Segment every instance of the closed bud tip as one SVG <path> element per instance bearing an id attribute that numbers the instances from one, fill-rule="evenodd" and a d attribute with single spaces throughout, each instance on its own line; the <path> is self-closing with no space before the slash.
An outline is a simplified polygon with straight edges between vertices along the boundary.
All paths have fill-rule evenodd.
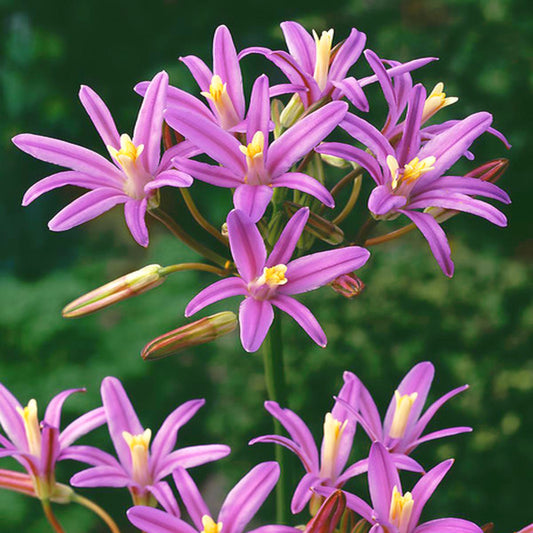
<path id="1" fill-rule="evenodd" d="M 509 160 L 505 158 L 499 158 L 487 162 L 474 169 L 466 174 L 465 177 L 472 177 L 477 178 L 483 181 L 488 181 L 493 183 L 500 179 L 503 174 L 506 170 L 509 164 Z"/>
<path id="2" fill-rule="evenodd" d="M 341 490 L 336 490 L 322 502 L 315 515 L 309 522 L 305 528 L 305 533 L 333 533 L 335 530 L 346 508 L 346 498 L 344 494 Z"/>
<path id="3" fill-rule="evenodd" d="M 338 277 L 329 284 L 332 289 L 336 292 L 347 298 L 352 298 L 360 295 L 364 289 L 365 285 L 361 279 L 354 273 L 347 273 L 349 274 L 344 274 Z"/>

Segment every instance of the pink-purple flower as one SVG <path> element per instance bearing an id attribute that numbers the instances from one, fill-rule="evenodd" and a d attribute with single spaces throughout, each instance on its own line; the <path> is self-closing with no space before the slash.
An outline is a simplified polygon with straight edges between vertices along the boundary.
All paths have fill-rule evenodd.
<path id="1" fill-rule="evenodd" d="M 49 221 L 49 228 L 53 231 L 63 231 L 79 225 L 100 215 L 118 204 L 124 204 L 124 212 L 127 225 L 134 239 L 142 246 L 147 246 L 149 240 L 145 217 L 147 207 L 158 205 L 157 190 L 163 186 L 188 187 L 192 182 L 191 177 L 171 167 L 170 162 L 174 155 L 190 155 L 190 145 L 178 146 L 161 156 L 161 136 L 168 81 L 168 75 L 163 71 L 155 76 L 148 88 L 137 118 L 132 139 L 126 134 L 120 135 L 108 108 L 97 94 L 90 87 L 82 86 L 79 93 L 81 102 L 111 155 L 112 162 L 91 150 L 61 140 L 30 134 L 20 134 L 13 138 L 15 145 L 35 158 L 72 169 L 48 176 L 35 184 L 25 193 L 22 204 L 26 206 L 45 192 L 67 185 L 73 185 L 90 190 L 64 208 Z"/>
<path id="2" fill-rule="evenodd" d="M 290 219 L 268 258 L 263 239 L 257 227 L 243 211 L 235 210 L 229 212 L 227 224 L 230 247 L 239 275 L 218 281 L 203 290 L 191 300 L 184 314 L 189 317 L 211 303 L 233 296 L 244 296 L 239 313 L 241 342 L 246 351 L 253 352 L 259 349 L 269 329 L 274 317 L 273 306 L 291 315 L 314 341 L 322 347 L 328 343 L 324 332 L 309 309 L 291 296 L 313 290 L 330 282 L 340 275 L 358 269 L 366 263 L 370 254 L 366 249 L 354 246 L 312 254 L 290 261 L 292 255 L 309 216 L 309 210 L 303 207 Z"/>

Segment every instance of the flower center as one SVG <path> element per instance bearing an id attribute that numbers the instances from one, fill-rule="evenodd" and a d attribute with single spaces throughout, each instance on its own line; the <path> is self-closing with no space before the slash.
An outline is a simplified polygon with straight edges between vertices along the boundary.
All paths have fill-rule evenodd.
<path id="1" fill-rule="evenodd" d="M 401 395 L 397 389 L 395 392 L 395 397 L 396 405 L 392 423 L 389 432 L 389 436 L 392 438 L 403 438 L 406 429 L 409 416 L 414 403 L 418 395 L 416 392 L 409 394 Z"/>
<path id="2" fill-rule="evenodd" d="M 400 532 L 403 532 L 407 531 L 408 522 L 411 516 L 414 501 L 410 492 L 406 492 L 406 494 L 402 496 L 396 486 L 394 486 L 391 501 L 389 515 L 389 520 L 393 525 L 397 527 Z"/>
<path id="3" fill-rule="evenodd" d="M 441 109 L 458 101 L 458 97 L 447 97 L 443 90 L 444 86 L 442 82 L 438 82 L 435 86 L 425 102 L 422 115 L 422 123 L 426 121 Z"/>
<path id="4" fill-rule="evenodd" d="M 38 417 L 37 403 L 35 399 L 31 399 L 26 407 L 23 408 L 17 407 L 17 411 L 21 416 L 24 422 L 25 432 L 27 440 L 29 452 L 36 457 L 40 457 L 41 453 L 41 432 Z"/>
<path id="5" fill-rule="evenodd" d="M 120 149 L 118 150 L 111 146 L 107 147 L 110 153 L 119 163 L 125 170 L 132 163 L 134 164 L 144 149 L 144 145 L 135 146 L 128 134 L 122 134 L 120 138 Z"/>
<path id="6" fill-rule="evenodd" d="M 420 176 L 433 169 L 436 158 L 433 156 L 429 156 L 421 160 L 417 157 L 414 158 L 401 169 L 399 167 L 398 162 L 394 156 L 388 155 L 386 160 L 392 177 L 391 187 L 394 192 L 402 183 L 411 183 L 417 180 Z"/>
<path id="7" fill-rule="evenodd" d="M 287 266 L 283 264 L 279 264 L 269 268 L 264 266 L 263 274 L 257 279 L 257 285 L 268 285 L 269 287 L 273 287 L 286 284 L 288 280 L 285 276 L 287 270 Z"/>
<path id="8" fill-rule="evenodd" d="M 257 131 L 253 136 L 252 141 L 246 146 L 243 145 L 239 146 L 240 151 L 246 156 L 248 171 L 244 182 L 252 185 L 259 185 L 263 183 L 265 174 L 264 159 L 264 154 L 265 138 L 263 132 Z"/>
<path id="9" fill-rule="evenodd" d="M 330 60 L 330 56 L 334 32 L 333 28 L 328 31 L 323 31 L 319 39 L 317 32 L 313 31 L 313 35 L 316 46 L 316 55 L 315 68 L 313 76 L 322 92 L 326 88 Z"/>
<path id="10" fill-rule="evenodd" d="M 227 84 L 223 82 L 219 75 L 215 74 L 212 78 L 209 88 L 209 91 L 202 91 L 201 94 L 208 100 L 212 102 L 219 117 L 220 123 L 223 128 L 226 129 L 233 127 L 239 122 L 239 118 L 234 107 L 233 103 L 227 90 Z"/>
<path id="11" fill-rule="evenodd" d="M 324 436 L 322 446 L 321 471 L 321 475 L 333 479 L 335 475 L 335 468 L 336 458 L 338 453 L 339 443 L 347 424 L 347 420 L 342 422 L 334 418 L 331 413 L 326 413 L 323 429 L 324 429 Z"/>
<path id="12" fill-rule="evenodd" d="M 132 476 L 135 481 L 141 485 L 145 485 L 150 484 L 148 465 L 149 459 L 149 446 L 152 433 L 150 429 L 146 429 L 142 434 L 133 435 L 126 431 L 123 431 L 122 435 L 130 449 L 132 461 Z"/>
<path id="13" fill-rule="evenodd" d="M 202 518 L 202 521 L 203 529 L 201 533 L 220 533 L 222 529 L 223 525 L 223 523 L 221 522 L 215 523 L 213 519 L 209 516 L 205 514 Z"/>

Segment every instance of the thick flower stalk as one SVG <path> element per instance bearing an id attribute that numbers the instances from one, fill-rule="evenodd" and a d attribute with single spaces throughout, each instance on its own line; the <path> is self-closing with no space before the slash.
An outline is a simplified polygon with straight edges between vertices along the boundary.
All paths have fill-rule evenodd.
<path id="1" fill-rule="evenodd" d="M 99 96 L 90 87 L 82 86 L 79 93 L 80 100 L 109 152 L 112 162 L 90 150 L 61 140 L 30 134 L 20 134 L 13 138 L 15 145 L 35 158 L 72 169 L 54 174 L 36 183 L 25 193 L 22 204 L 26 206 L 45 192 L 67 185 L 73 185 L 90 190 L 61 210 L 49 223 L 51 231 L 63 231 L 79 225 L 98 216 L 118 204 L 124 204 L 124 212 L 127 225 L 134 239 L 142 246 L 147 246 L 149 241 L 145 215 L 147 209 L 159 204 L 157 192 L 162 186 L 187 187 L 193 183 L 191 177 L 171 168 L 171 159 L 175 154 L 188 156 L 192 153 L 190 145 L 180 145 L 161 156 L 161 137 L 168 79 L 166 72 L 161 72 L 154 77 L 147 90 L 137 118 L 132 139 L 126 134 L 120 135 L 108 109 Z"/>
<path id="2" fill-rule="evenodd" d="M 181 405 L 167 417 L 152 440 L 152 430 L 143 428 L 129 399 L 119 379 L 108 377 L 103 380 L 101 388 L 102 399 L 110 435 L 119 460 L 102 450 L 93 460 L 94 467 L 75 474 L 71 480 L 71 485 L 79 487 L 128 487 L 134 504 L 155 505 L 156 501 L 167 509 L 173 509 L 171 489 L 163 479 L 178 467 L 189 468 L 222 458 L 229 454 L 230 448 L 224 445 L 200 445 L 174 450 L 178 431 L 205 404 L 204 400 L 192 400 Z"/>
<path id="3" fill-rule="evenodd" d="M 340 275 L 358 269 L 366 263 L 370 254 L 366 249 L 359 247 L 349 247 L 316 253 L 290 261 L 292 255 L 309 216 L 309 210 L 303 207 L 291 218 L 282 232 L 278 241 L 268 257 L 263 239 L 255 224 L 241 210 L 232 210 L 228 216 L 227 225 L 230 247 L 240 277 L 233 276 L 216 282 L 203 290 L 189 302 L 185 311 L 187 318 L 213 302 L 233 296 L 244 296 L 239 312 L 241 342 L 246 351 L 253 352 L 259 349 L 272 323 L 274 316 L 273 306 L 291 315 L 313 340 L 322 347 L 328 343 L 325 334 L 310 310 L 291 296 L 313 290 L 330 282 Z"/>

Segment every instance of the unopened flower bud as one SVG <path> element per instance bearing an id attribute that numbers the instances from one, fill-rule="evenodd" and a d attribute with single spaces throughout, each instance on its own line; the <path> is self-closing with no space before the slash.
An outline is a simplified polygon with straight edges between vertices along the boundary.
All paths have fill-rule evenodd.
<path id="1" fill-rule="evenodd" d="M 346 498 L 344 494 L 341 490 L 337 490 L 327 497 L 311 520 L 310 520 L 305 528 L 305 533 L 333 533 L 335 530 L 346 508 Z"/>
<path id="2" fill-rule="evenodd" d="M 361 279 L 354 273 L 348 273 L 338 277 L 329 284 L 334 291 L 338 293 L 347 298 L 351 298 L 359 296 L 364 289 L 365 285 Z"/>
<path id="3" fill-rule="evenodd" d="M 474 169 L 466 174 L 465 177 L 472 177 L 477 178 L 483 181 L 496 182 L 503 174 L 506 170 L 509 164 L 509 160 L 505 158 L 501 158 L 489 161 Z"/>
<path id="4" fill-rule="evenodd" d="M 347 168 L 351 166 L 349 162 L 346 160 L 336 156 L 321 153 L 320 156 L 321 160 L 325 163 L 331 166 L 338 168 Z"/>
<path id="5" fill-rule="evenodd" d="M 62 312 L 63 316 L 67 318 L 73 318 L 83 316 L 94 312 L 109 306 L 117 302 L 142 293 L 155 287 L 161 284 L 165 279 L 160 265 L 153 264 L 121 277 L 102 286 L 84 295 L 67 305 Z"/>
<path id="6" fill-rule="evenodd" d="M 288 128 L 292 126 L 304 112 L 304 107 L 300 97 L 296 92 L 291 98 L 287 105 L 283 110 L 280 115 L 280 120 L 281 124 L 284 128 Z"/>
<path id="7" fill-rule="evenodd" d="M 229 237 L 227 224 L 228 223 L 224 222 L 221 227 L 221 235 L 226 238 L 228 238 Z"/>
<path id="8" fill-rule="evenodd" d="M 55 483 L 53 490 L 50 496 L 50 500 L 55 503 L 63 504 L 67 504 L 71 502 L 74 495 L 74 492 L 72 488 L 64 484 L 60 483 Z"/>
<path id="9" fill-rule="evenodd" d="M 164 358 L 175 354 L 186 348 L 210 342 L 231 332 L 236 329 L 238 323 L 236 315 L 231 312 L 222 312 L 211 316 L 203 318 L 164 334 L 149 342 L 143 349 L 141 353 L 142 358 L 146 360 L 154 360 Z"/>

